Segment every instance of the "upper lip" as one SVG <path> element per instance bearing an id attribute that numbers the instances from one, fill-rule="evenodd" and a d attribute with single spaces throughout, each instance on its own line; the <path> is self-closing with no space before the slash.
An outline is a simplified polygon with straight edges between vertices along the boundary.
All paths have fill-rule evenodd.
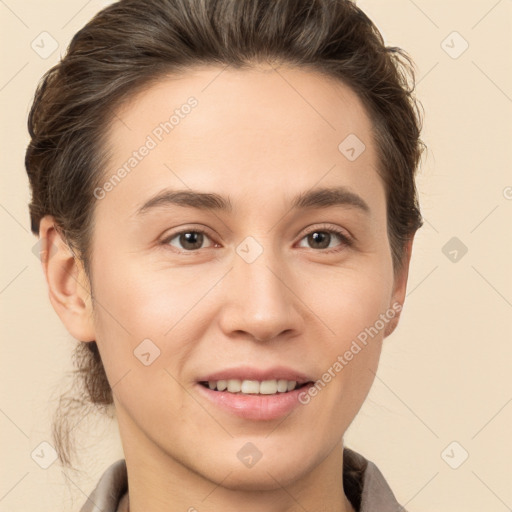
<path id="1" fill-rule="evenodd" d="M 265 369 L 261 369 L 247 366 L 228 368 L 223 370 L 208 374 L 198 379 L 198 382 L 214 381 L 235 379 L 242 380 L 254 380 L 258 381 L 273 380 L 281 380 L 296 381 L 299 385 L 315 380 L 303 373 L 292 368 L 281 366 L 276 366 Z"/>

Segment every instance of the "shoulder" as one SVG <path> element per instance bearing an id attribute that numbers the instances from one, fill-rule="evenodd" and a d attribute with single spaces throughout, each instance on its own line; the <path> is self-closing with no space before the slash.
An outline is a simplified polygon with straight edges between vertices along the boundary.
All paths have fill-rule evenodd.
<path id="1" fill-rule="evenodd" d="M 128 487 L 126 463 L 125 459 L 120 459 L 112 464 L 104 471 L 97 484 L 80 510 L 80 512 L 122 512 L 121 506 L 123 499 L 127 492 Z"/>
<path id="2" fill-rule="evenodd" d="M 402 512 L 408 512 L 397 501 L 389 485 L 380 470 L 374 463 L 352 449 L 344 448 L 343 479 L 345 492 L 352 503 L 358 512 L 396 512 L 399 510 Z"/>

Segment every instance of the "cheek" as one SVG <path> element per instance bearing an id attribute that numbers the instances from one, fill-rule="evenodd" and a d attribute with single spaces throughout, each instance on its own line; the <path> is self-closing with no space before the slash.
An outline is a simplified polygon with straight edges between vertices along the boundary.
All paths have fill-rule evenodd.
<path id="1" fill-rule="evenodd" d="M 331 405 L 324 409 L 326 415 L 337 422 L 344 422 L 344 428 L 348 426 L 345 422 L 353 417 L 363 402 L 372 384 L 381 352 L 384 328 L 394 315 L 394 310 L 390 312 L 390 299 L 392 287 L 392 277 L 384 262 L 379 265 L 374 261 L 372 266 L 368 265 L 363 269 L 345 269 L 332 275 L 322 295 L 317 288 L 310 289 L 311 296 L 316 302 L 318 312 L 323 324 L 329 328 L 323 332 L 330 334 L 323 337 L 322 348 L 315 353 L 319 367 L 324 372 L 320 380 L 326 385 L 319 385 L 324 402 Z M 389 318 L 385 316 L 386 312 L 390 313 Z M 321 416 L 324 411 L 317 411 Z"/>
<path id="2" fill-rule="evenodd" d="M 345 348 L 364 331 L 375 324 L 381 314 L 388 310 L 392 289 L 392 279 L 391 270 L 382 265 L 377 264 L 372 266 L 367 265 L 356 268 L 345 268 L 331 273 L 323 281 L 324 286 L 320 286 L 321 280 L 312 280 L 308 287 L 309 302 L 314 305 L 314 310 L 327 328 L 331 339 L 336 340 L 331 344 L 334 350 L 341 350 Z M 382 327 L 379 322 L 378 326 Z"/>
<path id="3" fill-rule="evenodd" d="M 136 338 L 162 338 L 198 299 L 201 293 L 201 288 L 196 281 L 195 286 L 189 286 L 187 273 L 174 272 L 169 280 L 169 273 L 155 271 L 134 262 L 126 261 L 119 261 L 115 264 L 106 260 L 100 270 L 96 273 L 95 286 L 96 297 L 101 305 L 102 319 L 101 326 L 115 329 Z"/>
<path id="4" fill-rule="evenodd" d="M 165 389 L 172 393 L 178 390 L 178 385 L 172 376 L 181 381 L 183 376 L 179 373 L 182 363 L 193 357 L 194 341 L 200 337 L 201 317 L 206 315 L 205 302 L 201 300 L 212 286 L 209 279 L 198 279 L 197 271 L 191 266 L 180 271 L 160 270 L 151 265 L 143 266 L 133 258 L 123 258 L 122 254 L 111 254 L 102 261 L 94 274 L 95 318 L 97 341 L 108 378 L 111 385 L 123 379 L 123 385 L 116 388 L 118 393 L 130 401 L 142 400 L 148 389 Z M 144 383 L 145 389 L 131 388 L 130 381 L 134 387 L 136 382 Z M 180 400 L 177 392 L 174 400 Z M 126 395 L 121 389 L 128 390 Z"/>

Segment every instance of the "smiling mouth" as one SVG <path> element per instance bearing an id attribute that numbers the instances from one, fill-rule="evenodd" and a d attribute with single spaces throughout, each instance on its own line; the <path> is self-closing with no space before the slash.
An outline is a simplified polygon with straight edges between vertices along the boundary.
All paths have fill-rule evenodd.
<path id="1" fill-rule="evenodd" d="M 281 379 L 259 381 L 255 380 L 250 380 L 228 379 L 229 380 L 207 381 L 200 381 L 199 384 L 213 391 L 236 394 L 255 395 L 269 395 L 284 394 L 304 387 L 312 383 L 312 381 L 302 383 Z"/>

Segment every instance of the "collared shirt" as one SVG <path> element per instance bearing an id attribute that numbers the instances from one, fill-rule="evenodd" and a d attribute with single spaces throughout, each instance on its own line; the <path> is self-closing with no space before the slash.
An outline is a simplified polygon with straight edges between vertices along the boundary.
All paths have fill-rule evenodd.
<path id="1" fill-rule="evenodd" d="M 356 471 L 357 486 L 362 490 L 358 498 L 361 506 L 356 505 L 348 492 L 347 494 L 357 512 L 407 512 L 397 501 L 384 477 L 376 465 L 355 451 L 344 447 L 344 461 L 350 459 L 352 466 Z M 96 486 L 79 512 L 129 512 L 128 484 L 126 462 L 123 458 L 108 467 L 102 475 Z"/>

